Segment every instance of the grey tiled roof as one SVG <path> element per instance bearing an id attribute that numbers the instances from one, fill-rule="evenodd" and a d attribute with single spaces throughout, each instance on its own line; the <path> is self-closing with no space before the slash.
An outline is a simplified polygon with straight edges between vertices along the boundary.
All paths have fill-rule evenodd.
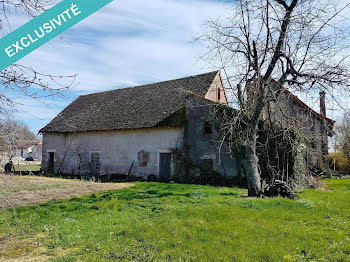
<path id="1" fill-rule="evenodd" d="M 168 118 L 184 107 L 186 94 L 186 90 L 199 96 L 204 97 L 218 72 L 218 71 L 212 72 L 184 78 L 167 81 L 134 87 L 126 88 L 80 96 L 47 125 L 38 132 L 42 133 L 49 132 L 57 133 L 78 132 L 115 130 L 144 128 L 157 126 L 163 120 Z"/>

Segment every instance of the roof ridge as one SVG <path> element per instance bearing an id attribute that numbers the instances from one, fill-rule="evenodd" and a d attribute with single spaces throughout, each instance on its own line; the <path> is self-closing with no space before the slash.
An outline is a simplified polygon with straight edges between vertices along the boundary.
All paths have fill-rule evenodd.
<path id="1" fill-rule="evenodd" d="M 304 102 L 296 95 L 292 93 L 289 89 L 285 88 L 282 90 L 289 95 L 294 99 L 302 106 L 313 113 L 317 116 L 321 118 L 326 120 L 327 121 L 331 124 L 334 124 L 336 121 L 330 118 L 319 113 L 309 106 Z"/>
<path id="2" fill-rule="evenodd" d="M 126 87 L 109 90 L 92 93 L 88 94 L 81 95 L 78 97 L 88 96 L 92 95 L 106 93 L 121 90 L 137 88 L 146 87 L 152 85 L 166 83 L 170 82 L 175 81 L 181 80 L 194 78 L 211 74 L 215 72 L 216 73 L 220 72 L 220 70 L 216 70 L 214 71 L 208 72 L 190 76 L 177 78 L 175 79 L 167 80 L 156 82 L 140 85 Z"/>
<path id="3" fill-rule="evenodd" d="M 186 94 L 180 90 L 192 92 L 204 97 L 213 83 L 220 70 L 209 72 L 196 75 L 137 86 L 106 91 L 80 96 L 69 105 L 48 124 L 38 132 L 42 133 L 49 132 L 66 133 L 73 132 L 117 130 L 145 128 L 153 126 L 171 115 L 181 108 L 185 103 Z"/>

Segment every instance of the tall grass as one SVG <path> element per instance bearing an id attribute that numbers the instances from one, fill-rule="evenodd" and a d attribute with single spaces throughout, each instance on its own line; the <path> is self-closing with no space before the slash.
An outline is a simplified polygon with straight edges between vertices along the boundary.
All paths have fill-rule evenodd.
<path id="1" fill-rule="evenodd" d="M 327 190 L 306 190 L 299 192 L 300 200 L 296 201 L 280 198 L 266 199 L 240 198 L 239 195 L 246 193 L 244 189 L 189 185 L 150 183 L 138 183 L 134 186 L 122 190 L 90 195 L 63 201 L 52 201 L 37 207 L 21 208 L 0 213 L 0 243 L 14 243 L 18 242 L 29 243 L 12 249 L 8 244 L 4 250 L 0 250 L 0 258 L 17 258 L 28 254 L 33 256 L 46 255 L 57 261 L 106 261 L 110 260 L 133 261 L 350 261 L 350 180 L 326 180 Z"/>

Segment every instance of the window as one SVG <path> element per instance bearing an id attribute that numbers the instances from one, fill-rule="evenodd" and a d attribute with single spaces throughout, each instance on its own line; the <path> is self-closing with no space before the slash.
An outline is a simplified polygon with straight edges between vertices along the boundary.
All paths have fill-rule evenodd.
<path id="1" fill-rule="evenodd" d="M 221 99 L 221 91 L 219 87 L 217 90 L 217 100 L 220 101 Z"/>
<path id="2" fill-rule="evenodd" d="M 315 125 L 313 122 L 311 128 L 312 135 L 314 135 L 315 131 Z"/>
<path id="3" fill-rule="evenodd" d="M 90 172 L 91 176 L 96 177 L 100 176 L 101 166 L 101 152 L 90 152 Z"/>
<path id="4" fill-rule="evenodd" d="M 21 151 L 21 157 L 23 157 L 23 148 Z"/>
<path id="5" fill-rule="evenodd" d="M 149 152 L 145 152 L 143 149 L 142 151 L 138 152 L 138 156 L 139 166 L 147 166 L 147 164 L 149 161 L 149 154 L 150 154 Z"/>
<path id="6" fill-rule="evenodd" d="M 204 134 L 211 134 L 212 132 L 212 125 L 209 121 L 205 121 L 204 124 Z"/>
<path id="7" fill-rule="evenodd" d="M 203 171 L 210 171 L 214 169 L 213 166 L 214 168 L 214 163 L 213 159 L 201 159 L 201 167 Z"/>
<path id="8" fill-rule="evenodd" d="M 53 152 L 48 152 L 49 158 L 48 165 L 48 169 L 49 173 L 52 173 L 50 174 L 54 173 L 54 168 L 55 170 L 54 166 L 55 158 L 55 153 Z"/>

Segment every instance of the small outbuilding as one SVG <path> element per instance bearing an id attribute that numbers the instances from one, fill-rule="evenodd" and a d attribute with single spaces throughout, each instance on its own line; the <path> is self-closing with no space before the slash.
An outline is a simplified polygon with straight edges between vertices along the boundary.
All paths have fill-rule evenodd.
<path id="1" fill-rule="evenodd" d="M 28 158 L 32 158 L 37 161 L 41 161 L 42 157 L 41 142 L 37 140 L 18 140 L 16 141 L 15 150 L 15 157 L 20 158 L 24 160 Z"/>

